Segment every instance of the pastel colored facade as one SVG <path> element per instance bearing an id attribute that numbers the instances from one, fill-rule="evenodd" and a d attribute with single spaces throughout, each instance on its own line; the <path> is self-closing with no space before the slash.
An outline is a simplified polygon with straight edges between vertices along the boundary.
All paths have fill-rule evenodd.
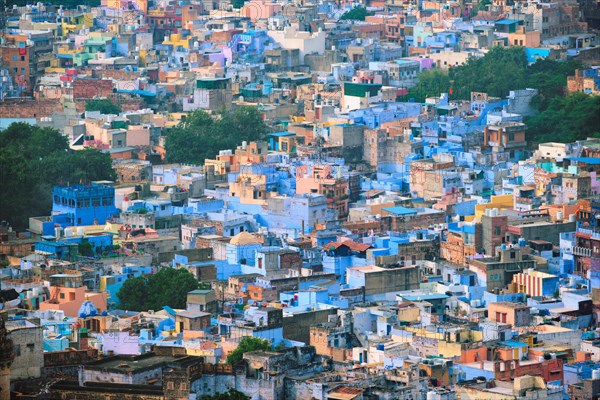
<path id="1" fill-rule="evenodd" d="M 524 271 L 526 272 L 519 273 L 513 276 L 513 287 L 515 292 L 525 293 L 532 297 L 553 296 L 559 285 L 559 280 L 558 276 L 538 271 Z"/>
<path id="2" fill-rule="evenodd" d="M 478 204 L 475 207 L 475 219 L 481 222 L 481 216 L 485 213 L 487 209 L 498 209 L 498 211 L 512 209 L 514 206 L 514 201 L 512 193 L 507 195 L 501 195 L 491 196 L 490 203 Z"/>
<path id="3" fill-rule="evenodd" d="M 107 300 L 108 296 L 106 292 L 98 293 L 94 293 L 86 292 L 86 288 L 82 282 L 82 276 L 79 272 L 75 274 L 56 274 L 51 276 L 50 296 L 49 300 L 40 303 L 40 311 L 51 310 L 58 310 L 63 311 L 66 316 L 73 317 L 79 317 L 79 311 L 83 304 L 89 300 L 95 307 L 99 314 L 107 310 Z"/>
<path id="4" fill-rule="evenodd" d="M 530 324 L 530 307 L 525 305 L 505 302 L 501 302 L 497 303 L 492 303 L 488 304 L 488 313 L 490 321 L 508 324 L 514 327 L 524 326 Z"/>
<path id="5" fill-rule="evenodd" d="M 523 158 L 523 152 L 527 144 L 525 137 L 526 125 L 519 122 L 501 122 L 496 124 L 486 126 L 484 130 L 484 146 L 492 148 L 499 152 L 503 152 L 508 153 L 509 159 L 514 160 L 514 159 L 519 160 Z"/>
<path id="6" fill-rule="evenodd" d="M 305 31 L 299 31 L 294 27 L 288 27 L 280 31 L 269 31 L 268 35 L 286 49 L 300 49 L 300 59 L 303 60 L 305 55 L 314 53 L 323 54 L 325 50 L 327 32 L 320 30 L 313 33 Z"/>
<path id="7" fill-rule="evenodd" d="M 509 33 L 508 38 L 508 43 L 510 46 L 514 46 L 536 48 L 540 46 L 541 36 L 540 31 L 526 31 L 525 26 L 520 26 L 514 33 Z"/>
<path id="8" fill-rule="evenodd" d="M 335 209 L 340 217 L 344 217 L 348 215 L 348 184 L 346 179 L 342 177 L 335 177 L 333 168 L 328 165 L 314 165 L 312 166 L 304 165 L 296 168 L 296 193 L 301 194 L 317 193 L 327 196 L 327 208 Z"/>
<path id="9" fill-rule="evenodd" d="M 260 19 L 266 19 L 272 17 L 276 15 L 282 11 L 282 4 L 270 1 L 260 0 L 252 0 L 245 3 L 240 10 L 240 14 L 245 17 L 249 17 L 252 22 L 255 22 Z"/>

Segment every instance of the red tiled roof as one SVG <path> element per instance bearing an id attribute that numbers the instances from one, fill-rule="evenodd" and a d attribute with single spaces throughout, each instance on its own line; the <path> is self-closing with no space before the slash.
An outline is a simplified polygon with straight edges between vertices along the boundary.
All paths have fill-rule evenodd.
<path id="1" fill-rule="evenodd" d="M 349 240 L 342 242 L 331 242 L 323 246 L 326 250 L 330 250 L 332 247 L 337 250 L 339 247 L 344 246 L 348 247 L 350 250 L 358 252 L 363 252 L 370 248 L 371 248 L 371 245 L 359 243 Z"/>

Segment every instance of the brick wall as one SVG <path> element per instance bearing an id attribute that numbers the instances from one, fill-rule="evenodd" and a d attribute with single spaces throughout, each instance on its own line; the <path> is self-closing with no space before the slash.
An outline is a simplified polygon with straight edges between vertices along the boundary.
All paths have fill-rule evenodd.
<path id="1" fill-rule="evenodd" d="M 98 79 L 104 79 L 125 80 L 134 80 L 140 77 L 140 73 L 131 71 L 123 70 L 94 70 L 92 73 L 92 77 Z"/>
<path id="2" fill-rule="evenodd" d="M 95 79 L 86 79 L 84 80 L 75 80 L 73 83 L 73 99 L 91 99 L 96 97 L 105 98 L 112 94 L 113 90 L 113 80 Z"/>
<path id="3" fill-rule="evenodd" d="M 58 99 L 46 99 L 42 100 L 24 99 L 11 99 L 0 102 L 0 118 L 33 118 L 50 117 L 55 112 L 63 112 L 63 106 Z"/>

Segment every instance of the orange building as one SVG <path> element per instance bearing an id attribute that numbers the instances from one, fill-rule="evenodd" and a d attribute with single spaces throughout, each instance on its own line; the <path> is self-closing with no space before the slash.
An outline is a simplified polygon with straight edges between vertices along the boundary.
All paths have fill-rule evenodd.
<path id="1" fill-rule="evenodd" d="M 526 148 L 526 141 L 525 137 L 526 125 L 519 122 L 502 122 L 495 124 L 486 126 L 484 130 L 484 146 L 489 147 L 496 148 L 498 152 L 508 152 L 510 159 L 517 157 L 518 153 Z"/>
<path id="2" fill-rule="evenodd" d="M 530 323 L 530 307 L 523 304 L 520 304 L 508 302 L 498 302 L 488 304 L 488 314 L 490 321 L 509 324 L 514 327 L 525 326 Z"/>
<path id="3" fill-rule="evenodd" d="M 88 300 L 92 302 L 99 313 L 107 310 L 107 293 L 88 293 L 82 281 L 82 274 L 78 273 L 70 274 L 57 274 L 51 276 L 50 299 L 44 302 L 40 303 L 40 310 L 63 310 L 66 316 L 78 317 L 78 312 L 84 302 Z"/>
<path id="4" fill-rule="evenodd" d="M 342 218 L 348 216 L 348 183 L 346 179 L 342 177 L 334 177 L 332 167 L 328 165 L 314 165 L 312 166 L 304 165 L 296 168 L 296 190 L 297 194 L 302 194 L 317 193 L 327 196 L 327 207 L 338 210 L 338 217 Z"/>

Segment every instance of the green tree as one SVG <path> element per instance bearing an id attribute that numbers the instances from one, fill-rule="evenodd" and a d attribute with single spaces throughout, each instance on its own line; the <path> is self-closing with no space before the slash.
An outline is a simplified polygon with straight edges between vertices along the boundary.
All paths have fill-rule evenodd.
<path id="1" fill-rule="evenodd" d="M 582 67 L 580 63 L 573 60 L 562 62 L 545 59 L 541 59 L 528 66 L 525 49 L 521 47 L 494 47 L 485 56 L 471 58 L 463 65 L 452 67 L 447 72 L 435 69 L 421 73 L 418 84 L 410 90 L 407 97 L 422 102 L 427 96 L 438 96 L 442 93 L 450 93 L 451 99 L 470 99 L 470 92 L 487 92 L 490 96 L 503 98 L 507 96 L 510 90 L 523 89 L 527 87 L 537 89 L 539 93 L 534 103 L 541 110 L 547 109 L 551 98 L 564 95 L 568 76 L 573 75 L 575 70 Z"/>
<path id="2" fill-rule="evenodd" d="M 363 21 L 367 18 L 365 17 L 373 14 L 368 12 L 366 8 L 358 6 L 344 13 L 340 18 L 340 20 L 352 20 Z"/>
<path id="3" fill-rule="evenodd" d="M 420 74 L 418 85 L 409 90 L 408 97 L 413 99 L 418 102 L 424 102 L 427 97 L 438 96 L 442 93 L 447 93 L 450 88 L 450 80 L 448 75 L 446 72 L 436 69 L 431 69 Z"/>
<path id="4" fill-rule="evenodd" d="M 253 107 L 239 107 L 232 110 L 223 110 L 217 116 L 211 117 L 205 110 L 197 110 L 189 114 L 186 119 L 168 132 L 166 138 L 166 149 L 168 162 L 202 164 L 208 158 L 213 158 L 220 150 L 233 149 L 244 141 L 254 141 L 262 138 L 267 129 L 258 110 Z"/>
<path id="5" fill-rule="evenodd" d="M 478 6 L 478 10 L 483 10 L 481 11 L 487 10 L 487 6 L 493 3 L 492 2 L 491 0 L 480 0 Z"/>
<path id="6" fill-rule="evenodd" d="M 553 141 L 566 143 L 585 139 L 588 137 L 600 137 L 600 96 L 590 96 L 579 92 L 575 92 L 564 97 L 557 96 L 550 100 L 547 109 L 529 118 L 526 122 L 528 126 L 527 136 L 529 141 L 535 143 Z"/>
<path id="7" fill-rule="evenodd" d="M 78 245 L 79 253 L 80 255 L 88 257 L 92 257 L 94 254 L 93 250 L 94 250 L 92 245 L 87 239 L 83 241 Z"/>
<path id="8" fill-rule="evenodd" d="M 545 110 L 548 106 L 551 99 L 558 96 L 562 96 L 566 93 L 567 77 L 574 75 L 576 69 L 584 68 L 580 61 L 570 60 L 562 62 L 548 59 L 540 59 L 527 68 L 527 86 L 533 88 L 538 89 L 539 94 L 536 99 L 536 103 L 540 110 Z"/>
<path id="9" fill-rule="evenodd" d="M 66 138 L 56 130 L 34 126 L 24 123 L 15 123 L 0 132 L 0 220 L 8 220 L 15 229 L 23 229 L 28 227 L 28 217 L 50 215 L 52 186 L 59 184 L 75 183 L 81 180 L 91 181 L 96 180 L 114 180 L 116 176 L 112 167 L 110 156 L 95 149 L 76 151 L 69 149 Z"/>
<path id="10" fill-rule="evenodd" d="M 246 1 L 247 0 L 231 0 L 231 5 L 232 3 L 233 8 L 238 9 L 242 8 Z"/>
<path id="11" fill-rule="evenodd" d="M 214 395 L 206 395 L 200 396 L 198 400 L 250 400 L 250 397 L 234 389 L 229 389 L 229 391 L 224 393 L 218 393 Z"/>
<path id="12" fill-rule="evenodd" d="M 138 277 L 126 280 L 117 294 L 120 304 L 120 308 L 134 311 L 155 310 L 160 309 L 164 306 L 168 306 L 176 309 L 186 308 L 187 293 L 198 288 L 198 282 L 194 276 L 185 269 L 164 268 L 155 274 Z"/>
<path id="13" fill-rule="evenodd" d="M 505 48 L 497 46 L 493 48 L 483 57 L 472 57 L 465 64 L 450 68 L 449 77 L 452 84 L 452 90 L 451 99 L 470 99 L 470 93 L 474 91 L 487 93 L 491 96 L 504 98 L 508 95 L 510 90 L 522 89 L 526 87 L 526 75 L 527 61 L 525 50 L 520 47 L 513 47 Z"/>
<path id="14" fill-rule="evenodd" d="M 241 362 L 245 353 L 260 350 L 264 351 L 271 350 L 271 345 L 269 341 L 258 338 L 248 336 L 242 338 L 236 349 L 229 353 L 227 357 L 227 363 L 230 364 L 235 365 Z"/>
<path id="15" fill-rule="evenodd" d="M 119 114 L 122 112 L 122 108 L 119 104 L 115 104 L 115 103 L 108 99 L 91 99 L 86 101 L 85 106 L 85 111 L 99 111 L 103 114 Z"/>

